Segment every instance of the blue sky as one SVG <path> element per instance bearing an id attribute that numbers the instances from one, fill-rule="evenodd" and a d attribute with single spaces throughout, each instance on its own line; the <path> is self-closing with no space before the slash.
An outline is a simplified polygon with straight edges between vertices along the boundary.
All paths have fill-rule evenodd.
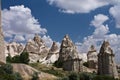
<path id="1" fill-rule="evenodd" d="M 116 54 L 116 55 L 120 57 L 119 51 L 120 51 L 120 41 L 120 24 L 119 19 L 120 21 L 120 15 L 119 17 L 120 11 L 118 10 L 120 7 L 120 2 L 117 0 L 69 0 L 69 2 L 66 0 L 8 0 L 2 0 L 2 10 L 3 16 L 2 20 L 3 24 L 3 29 L 6 41 L 11 41 L 24 42 L 33 37 L 34 34 L 36 33 L 40 34 L 42 38 L 46 41 L 46 44 L 50 46 L 52 41 L 57 41 L 59 44 L 63 38 L 65 34 L 69 34 L 71 38 L 76 45 L 78 49 L 78 51 L 82 53 L 88 51 L 91 44 L 95 45 L 97 50 L 99 50 L 101 42 L 104 40 L 108 40 L 110 42 L 111 46 Z M 15 24 L 10 24 L 13 23 L 16 22 L 21 23 L 21 25 Z M 24 18 L 20 17 L 23 16 L 28 16 Z M 118 58 L 117 56 L 117 61 L 119 61 Z M 23 24 L 22 20 L 23 21 L 25 22 Z M 24 10 L 26 11 L 24 14 Z M 27 25 L 30 24 L 29 26 Z"/>

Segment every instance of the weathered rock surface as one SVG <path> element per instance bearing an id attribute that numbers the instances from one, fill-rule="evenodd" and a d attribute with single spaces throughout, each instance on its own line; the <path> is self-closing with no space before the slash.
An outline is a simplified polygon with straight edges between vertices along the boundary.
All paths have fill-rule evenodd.
<path id="1" fill-rule="evenodd" d="M 30 60 L 31 64 L 32 62 L 36 62 L 45 58 L 47 55 L 49 51 L 49 50 L 45 45 L 44 41 L 39 37 L 40 36 L 36 34 L 33 40 L 29 40 L 26 45 L 24 51 L 28 52 L 30 57 L 29 56 Z"/>
<path id="2" fill-rule="evenodd" d="M 98 60 L 97 53 L 97 52 L 94 46 L 92 44 L 90 48 L 90 49 L 87 54 L 88 67 L 91 68 L 96 69 L 97 67 Z"/>
<path id="3" fill-rule="evenodd" d="M 12 55 L 10 56 L 12 57 L 16 55 L 18 55 L 23 52 L 24 48 L 24 45 L 21 43 L 11 42 L 13 43 L 6 43 L 5 46 L 5 54 L 7 58 L 8 54 Z"/>
<path id="4" fill-rule="evenodd" d="M 4 42 L 4 38 L 2 28 L 1 18 L 2 20 L 1 15 L 1 0 L 0 2 L 0 63 L 5 63 L 6 62 L 5 55 L 5 50 L 4 46 L 5 46 Z"/>
<path id="5" fill-rule="evenodd" d="M 63 63 L 62 68 L 64 69 L 62 70 L 70 71 L 74 71 L 78 72 L 82 71 L 82 59 L 79 59 L 78 53 L 76 47 L 73 43 L 71 39 L 70 39 L 68 35 L 65 35 L 64 39 L 62 41 L 61 47 L 60 48 L 59 57 L 58 61 Z"/>
<path id="6" fill-rule="evenodd" d="M 61 61 L 65 61 L 71 59 L 79 58 L 78 53 L 76 49 L 76 47 L 73 43 L 71 39 L 70 39 L 68 35 L 65 35 L 65 36 L 62 41 L 59 54 L 59 60 Z"/>
<path id="7" fill-rule="evenodd" d="M 59 50 L 58 46 L 56 42 L 53 42 L 53 43 L 50 49 L 45 61 L 43 63 L 49 64 L 54 63 L 57 59 L 58 61 L 59 54 Z"/>
<path id="8" fill-rule="evenodd" d="M 100 51 L 98 55 L 98 74 L 100 75 L 104 75 L 113 76 L 114 78 L 118 78 L 118 73 L 116 68 L 116 64 L 114 59 L 115 55 L 113 52 L 113 50 L 112 50 L 108 41 L 104 41 L 100 49 Z"/>
<path id="9" fill-rule="evenodd" d="M 39 80 L 54 80 L 58 77 L 53 76 L 53 75 L 42 72 L 35 69 L 27 65 L 23 64 L 12 64 L 13 68 L 13 69 L 15 72 L 19 72 L 24 79 L 25 80 L 31 80 L 32 76 L 35 72 L 37 72 L 39 77 Z"/>

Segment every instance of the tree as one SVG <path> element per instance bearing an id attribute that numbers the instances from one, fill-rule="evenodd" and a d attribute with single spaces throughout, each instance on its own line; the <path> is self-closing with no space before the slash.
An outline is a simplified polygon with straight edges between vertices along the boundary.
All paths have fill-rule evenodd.
<path id="1" fill-rule="evenodd" d="M 29 56 L 28 52 L 23 52 L 19 55 L 15 55 L 17 56 L 11 57 L 9 54 L 6 58 L 6 61 L 10 63 L 21 63 L 28 64 L 29 62 Z"/>
<path id="2" fill-rule="evenodd" d="M 29 53 L 27 52 L 22 52 L 20 55 L 20 59 L 21 63 L 23 63 L 28 64 L 29 62 Z"/>

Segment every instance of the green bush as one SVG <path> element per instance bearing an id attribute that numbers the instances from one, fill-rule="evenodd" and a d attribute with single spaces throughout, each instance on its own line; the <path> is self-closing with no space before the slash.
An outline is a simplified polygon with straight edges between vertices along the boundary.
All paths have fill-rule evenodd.
<path id="1" fill-rule="evenodd" d="M 69 80 L 79 80 L 79 74 L 74 72 L 72 73 L 68 76 L 69 78 Z"/>
<path id="2" fill-rule="evenodd" d="M 62 68 L 63 64 L 63 62 L 61 61 L 54 61 L 56 62 L 52 65 L 58 68 Z"/>
<path id="3" fill-rule="evenodd" d="M 88 62 L 84 62 L 83 64 L 86 68 L 87 67 L 89 66 L 88 63 Z"/>
<path id="4" fill-rule="evenodd" d="M 17 56 L 11 57 L 9 54 L 6 58 L 6 61 L 10 63 L 21 63 L 28 64 L 29 62 L 29 53 L 27 52 L 23 52 L 19 55 L 15 55 Z"/>
<path id="5" fill-rule="evenodd" d="M 29 62 L 29 53 L 27 52 L 22 52 L 20 55 L 20 62 L 23 63 L 28 64 Z"/>
<path id="6" fill-rule="evenodd" d="M 94 77 L 93 80 L 116 80 L 112 77 L 108 76 L 102 76 L 98 75 Z"/>
<path id="7" fill-rule="evenodd" d="M 38 74 L 39 73 L 35 72 L 34 73 L 31 80 L 39 80 Z"/>

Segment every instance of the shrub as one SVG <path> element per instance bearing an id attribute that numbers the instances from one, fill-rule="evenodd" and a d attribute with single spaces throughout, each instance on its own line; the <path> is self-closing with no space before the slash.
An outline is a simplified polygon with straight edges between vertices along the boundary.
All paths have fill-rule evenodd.
<path id="1" fill-rule="evenodd" d="M 68 76 L 69 78 L 69 80 L 79 80 L 79 76 L 78 73 L 72 72 L 74 73 L 72 73 Z"/>
<path id="2" fill-rule="evenodd" d="M 86 68 L 87 67 L 89 66 L 88 63 L 88 62 L 84 62 L 83 64 Z"/>
<path id="3" fill-rule="evenodd" d="M 23 52 L 19 55 L 15 55 L 17 56 L 11 57 L 9 54 L 6 58 L 6 61 L 10 63 L 21 63 L 28 64 L 29 62 L 29 53 L 27 52 Z"/>
<path id="4" fill-rule="evenodd" d="M 20 62 L 23 63 L 28 64 L 29 62 L 29 53 L 27 52 L 22 52 L 20 55 Z"/>
<path id="5" fill-rule="evenodd" d="M 58 68 L 62 68 L 63 64 L 63 62 L 61 61 L 54 61 L 56 62 L 52 65 Z"/>
<path id="6" fill-rule="evenodd" d="M 35 72 L 34 73 L 31 80 L 39 80 L 38 74 L 39 73 Z"/>

